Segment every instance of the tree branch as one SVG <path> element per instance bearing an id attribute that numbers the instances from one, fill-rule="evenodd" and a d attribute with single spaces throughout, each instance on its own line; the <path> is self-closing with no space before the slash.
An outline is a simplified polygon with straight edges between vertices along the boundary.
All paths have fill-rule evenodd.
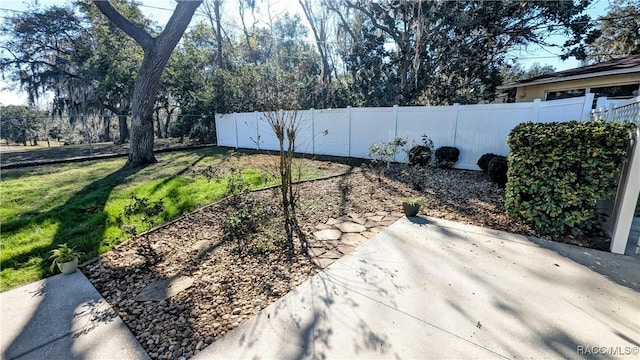
<path id="1" fill-rule="evenodd" d="M 152 47 L 154 40 L 148 32 L 142 28 L 134 24 L 114 8 L 108 0 L 93 0 L 93 2 L 100 11 L 103 14 L 119 28 L 135 40 L 143 49 L 147 50 Z"/>

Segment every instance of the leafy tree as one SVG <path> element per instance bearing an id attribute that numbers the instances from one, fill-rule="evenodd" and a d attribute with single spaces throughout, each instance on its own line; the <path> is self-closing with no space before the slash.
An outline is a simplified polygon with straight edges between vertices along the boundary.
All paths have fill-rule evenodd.
<path id="1" fill-rule="evenodd" d="M 543 75 L 554 73 L 556 71 L 554 67 L 550 65 L 541 65 L 536 62 L 531 65 L 529 69 L 524 68 L 521 63 L 516 63 L 513 65 L 509 65 L 505 64 L 501 69 L 501 75 L 505 84 L 513 83 L 517 81 L 532 78 Z"/>
<path id="2" fill-rule="evenodd" d="M 500 67 L 504 62 L 507 52 L 515 47 L 532 43 L 546 44 L 544 39 L 551 33 L 559 29 L 571 36 L 571 40 L 565 45 L 573 46 L 588 27 L 588 16 L 581 14 L 589 2 L 548 1 L 544 2 L 496 1 L 418 1 L 408 2 L 387 0 L 375 2 L 360 0 L 341 0 L 332 5 L 351 39 L 351 50 L 347 51 L 344 59 L 348 69 L 353 75 L 350 80 L 357 93 L 365 90 L 369 92 L 361 95 L 364 100 L 377 99 L 375 92 L 381 88 L 394 95 L 391 102 L 388 96 L 373 104 L 367 102 L 363 105 L 420 104 L 469 103 L 492 99 L 495 94 L 495 87 L 501 83 Z M 358 88 L 363 82 L 367 84 L 365 88 Z"/>
<path id="3" fill-rule="evenodd" d="M 9 79 L 20 85 L 28 94 L 28 101 L 31 105 L 45 93 L 52 93 L 54 97 L 54 110 L 61 112 L 66 110 L 76 113 L 86 110 L 94 104 L 94 94 L 86 64 L 92 53 L 91 35 L 84 27 L 81 18 L 77 16 L 71 8 L 53 6 L 44 10 L 36 8 L 26 12 L 7 17 L 1 28 L 2 32 L 9 35 L 4 39 L 2 46 L 5 51 L 0 61 L 0 72 L 9 73 Z"/>
<path id="4" fill-rule="evenodd" d="M 9 105 L 0 107 L 0 136 L 6 140 L 10 140 L 16 143 L 20 143 L 26 146 L 28 140 L 33 140 L 33 144 L 37 146 L 38 136 L 40 131 L 43 127 L 43 121 L 49 115 L 45 112 L 32 107 L 24 106 Z"/>
<path id="5" fill-rule="evenodd" d="M 599 19 L 599 26 L 595 32 L 587 39 L 586 49 L 581 58 L 585 60 L 589 63 L 593 63 L 610 60 L 627 56 L 640 54 L 640 0 L 618 0 L 609 7 L 607 14 Z"/>
<path id="6" fill-rule="evenodd" d="M 130 114 L 135 79 L 143 57 L 143 52 L 130 37 L 103 16 L 90 0 L 79 0 L 77 4 L 88 20 L 88 29 L 91 33 L 94 41 L 94 49 L 88 65 L 91 69 L 96 96 L 100 101 L 101 113 L 103 109 L 108 110 L 118 117 L 119 138 L 116 143 L 123 143 L 129 138 L 129 132 L 127 119 Z M 125 16 L 140 26 L 153 31 L 151 27 L 151 21 L 144 17 L 138 8 L 125 0 L 118 0 L 113 3 Z M 105 126 L 104 140 L 108 141 L 110 137 L 108 133 L 109 126 Z"/>
<path id="7" fill-rule="evenodd" d="M 112 22 L 124 32 L 134 39 L 144 51 L 144 57 L 135 81 L 132 103 L 132 115 L 131 142 L 128 161 L 130 166 L 157 162 L 153 153 L 154 132 L 153 115 L 154 106 L 159 86 L 161 75 L 169 59 L 171 54 L 187 27 L 195 11 L 201 4 L 203 0 L 179 1 L 170 19 L 162 32 L 156 37 L 144 28 L 136 24 L 122 14 L 107 1 L 103 0 L 92 0 L 97 8 Z"/>

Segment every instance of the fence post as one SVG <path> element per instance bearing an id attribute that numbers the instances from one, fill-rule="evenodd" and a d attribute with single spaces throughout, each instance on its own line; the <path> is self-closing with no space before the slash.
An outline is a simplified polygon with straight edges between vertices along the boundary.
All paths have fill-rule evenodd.
<path id="1" fill-rule="evenodd" d="M 348 157 L 351 157 L 351 134 L 352 130 L 351 128 L 352 124 L 351 121 L 351 114 L 352 108 L 351 106 L 347 106 L 348 124 Z"/>
<path id="2" fill-rule="evenodd" d="M 595 93 L 587 93 L 585 97 L 585 99 L 581 116 L 581 121 L 587 121 L 590 119 L 590 115 L 594 98 Z"/>
<path id="3" fill-rule="evenodd" d="M 453 138 L 453 147 L 456 147 L 457 131 L 458 124 L 458 120 L 460 108 L 461 107 L 460 103 L 454 103 L 453 105 L 453 109 L 455 113 L 454 131 Z"/>
<path id="4" fill-rule="evenodd" d="M 315 154 L 315 136 L 316 138 L 315 129 L 314 109 L 315 108 L 310 108 L 311 127 L 312 141 L 312 154 Z"/>
<path id="5" fill-rule="evenodd" d="M 238 127 L 237 114 L 238 113 L 234 112 L 235 131 L 236 145 L 236 149 L 240 148 L 239 147 L 239 142 Z"/>
<path id="6" fill-rule="evenodd" d="M 256 128 L 256 142 L 255 140 L 257 150 L 260 150 L 260 141 L 259 122 L 259 117 L 260 119 L 259 113 L 258 111 L 254 111 L 255 116 Z"/>
<path id="7" fill-rule="evenodd" d="M 541 99 L 534 99 L 533 103 L 532 104 L 532 113 L 531 122 L 533 122 L 537 123 L 539 119 L 539 112 L 541 103 Z"/>
<path id="8" fill-rule="evenodd" d="M 608 121 L 613 121 L 614 117 L 614 109 L 615 107 L 613 103 L 610 103 L 605 114 L 604 119 L 605 121 L 610 122 Z"/>

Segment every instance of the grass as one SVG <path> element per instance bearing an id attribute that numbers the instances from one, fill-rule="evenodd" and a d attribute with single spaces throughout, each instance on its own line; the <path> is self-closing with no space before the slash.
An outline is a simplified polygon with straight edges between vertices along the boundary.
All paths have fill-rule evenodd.
<path id="1" fill-rule="evenodd" d="M 276 183 L 272 177 L 266 176 L 263 169 L 249 166 L 253 155 L 237 153 L 232 160 L 226 151 L 210 148 L 158 154 L 159 164 L 137 169 L 123 168 L 127 159 L 100 160 L 82 163 L 43 166 L 3 171 L 0 183 L 0 216 L 2 220 L 0 236 L 0 292 L 47 276 L 49 264 L 48 255 L 51 250 L 64 243 L 84 253 L 81 261 L 89 259 L 112 248 L 126 239 L 126 234 L 117 224 L 116 219 L 123 214 L 123 208 L 132 203 L 132 196 L 148 199 L 150 203 L 163 200 L 163 211 L 152 219 L 153 225 L 161 224 L 204 205 L 214 202 L 226 196 L 229 173 L 224 174 L 217 180 L 209 180 L 197 170 L 210 166 L 214 168 L 227 167 L 231 164 L 239 168 L 239 174 L 255 188 Z M 144 224 L 139 217 L 131 217 L 130 221 L 141 233 L 151 225 Z M 305 179 L 323 175 L 320 170 L 308 168 L 304 172 Z"/>

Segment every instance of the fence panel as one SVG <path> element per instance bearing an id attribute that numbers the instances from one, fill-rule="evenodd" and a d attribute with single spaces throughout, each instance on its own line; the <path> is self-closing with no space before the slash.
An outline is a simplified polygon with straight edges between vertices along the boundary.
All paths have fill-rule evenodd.
<path id="1" fill-rule="evenodd" d="M 512 103 L 510 104 L 496 104 L 460 106 L 458 111 L 456 137 L 453 145 L 460 149 L 460 158 L 456 166 L 457 168 L 478 170 L 477 161 L 483 153 L 494 153 L 500 155 L 507 155 L 509 150 L 506 140 L 511 129 L 519 123 L 529 121 L 534 103 Z"/>
<path id="2" fill-rule="evenodd" d="M 221 146 L 237 147 L 236 138 L 236 131 L 235 114 L 226 114 L 222 115 L 216 115 L 216 134 L 217 144 Z"/>
<path id="3" fill-rule="evenodd" d="M 383 141 L 389 141 L 393 139 L 395 135 L 395 108 L 355 108 L 351 109 L 350 130 L 350 157 L 368 158 L 369 145 Z"/>
<path id="4" fill-rule="evenodd" d="M 455 168 L 478 169 L 476 162 L 482 154 L 490 152 L 506 156 L 509 150 L 506 141 L 508 134 L 516 124 L 527 121 L 542 122 L 588 119 L 594 94 L 589 96 L 545 102 L 537 101 L 526 103 L 468 105 L 403 107 L 369 108 L 348 108 L 299 111 L 300 125 L 296 150 L 314 154 L 358 157 L 367 158 L 369 145 L 383 141 L 389 141 L 396 137 L 406 137 L 412 142 L 420 143 L 422 134 L 428 135 L 433 141 L 436 148 L 442 146 L 456 146 L 461 150 L 460 159 Z M 217 126 L 219 145 L 278 150 L 278 142 L 262 113 L 242 113 L 218 116 Z M 395 160 L 406 161 L 406 153 Z M 625 110 L 628 114 L 638 109 Z"/>
<path id="5" fill-rule="evenodd" d="M 350 115 L 351 107 L 344 109 L 334 109 L 314 110 L 313 115 L 314 148 L 314 154 L 332 155 L 339 156 L 349 156 L 349 129 Z"/>
<path id="6" fill-rule="evenodd" d="M 456 113 L 453 111 L 455 106 L 432 106 L 428 107 L 425 106 L 421 107 L 398 107 L 398 118 L 396 128 L 396 136 L 408 138 L 410 142 L 415 142 L 422 145 L 422 135 L 425 134 L 433 141 L 435 147 L 444 146 L 450 146 L 454 143 L 456 123 Z M 399 154 L 398 161 L 407 161 L 406 154 Z"/>

